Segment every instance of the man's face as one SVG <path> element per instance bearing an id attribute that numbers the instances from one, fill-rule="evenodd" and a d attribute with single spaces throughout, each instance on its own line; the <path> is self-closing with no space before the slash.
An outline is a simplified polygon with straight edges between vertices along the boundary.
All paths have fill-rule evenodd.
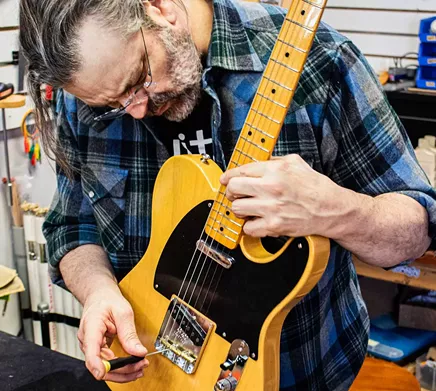
<path id="1" fill-rule="evenodd" d="M 193 111 L 201 95 L 201 79 L 202 69 L 201 60 L 187 28 L 175 28 L 165 25 L 152 32 L 144 31 L 144 41 L 140 30 L 126 40 L 112 32 L 103 30 L 96 21 L 87 20 L 82 27 L 79 38 L 82 61 L 82 66 L 71 84 L 64 88 L 90 106 L 124 106 L 130 96 L 147 81 L 147 64 L 149 63 L 152 76 L 152 84 L 147 88 L 141 88 L 135 97 L 134 103 L 128 107 L 126 112 L 138 120 L 147 116 L 162 115 L 172 121 L 181 121 Z M 149 62 L 146 61 L 146 48 Z"/>

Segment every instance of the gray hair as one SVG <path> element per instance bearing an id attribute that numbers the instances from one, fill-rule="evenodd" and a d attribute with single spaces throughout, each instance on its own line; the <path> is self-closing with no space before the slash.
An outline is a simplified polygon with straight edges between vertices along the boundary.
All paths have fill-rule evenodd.
<path id="1" fill-rule="evenodd" d="M 62 88 L 72 81 L 75 73 L 80 70 L 81 61 L 78 46 L 78 39 L 79 29 L 87 18 L 93 18 L 103 27 L 115 32 L 126 38 L 139 30 L 141 26 L 147 29 L 157 28 L 155 24 L 146 14 L 142 0 L 20 0 L 20 43 L 24 56 L 28 62 L 28 69 L 27 82 L 29 93 L 35 104 L 35 110 L 37 125 L 40 129 L 45 149 L 49 156 L 56 159 L 62 169 L 71 174 L 70 168 L 66 164 L 62 151 L 62 147 L 57 142 L 50 117 L 50 107 L 48 102 L 41 96 L 41 85 L 47 84 L 55 88 Z"/>

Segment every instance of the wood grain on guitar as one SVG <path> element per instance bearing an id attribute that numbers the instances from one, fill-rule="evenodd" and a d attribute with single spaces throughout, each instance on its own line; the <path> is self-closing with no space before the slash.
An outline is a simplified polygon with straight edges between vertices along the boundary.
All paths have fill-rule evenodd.
<path id="1" fill-rule="evenodd" d="M 330 247 L 329 239 L 320 237 L 290 238 L 286 242 L 276 242 L 281 250 L 270 252 L 266 250 L 261 240 L 244 236 L 242 232 L 244 221 L 235 217 L 219 181 L 222 171 L 214 162 L 197 155 L 184 155 L 170 158 L 160 170 L 153 193 L 151 238 L 147 252 L 139 263 L 120 283 L 120 289 L 133 308 L 139 337 L 149 351 L 162 350 L 163 354 L 153 356 L 143 378 L 127 385 L 108 383 L 112 390 L 138 390 L 161 391 L 198 390 L 277 391 L 279 387 L 281 328 L 288 313 L 319 281 L 328 262 Z M 327 0 L 294 0 L 279 35 L 231 159 L 230 168 L 256 161 L 264 161 L 270 158 L 295 91 Z M 125 356 L 119 341 L 115 340 L 112 348 L 117 356 Z"/>

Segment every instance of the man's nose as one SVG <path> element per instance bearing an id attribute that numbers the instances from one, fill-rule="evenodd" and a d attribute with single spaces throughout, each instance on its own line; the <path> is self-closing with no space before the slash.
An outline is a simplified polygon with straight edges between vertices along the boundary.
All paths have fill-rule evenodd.
<path id="1" fill-rule="evenodd" d="M 148 98 L 147 96 L 143 96 L 140 100 L 136 100 L 134 99 L 132 103 L 127 107 L 126 112 L 126 113 L 130 115 L 134 118 L 137 119 L 141 119 L 145 117 L 147 113 L 148 109 Z"/>

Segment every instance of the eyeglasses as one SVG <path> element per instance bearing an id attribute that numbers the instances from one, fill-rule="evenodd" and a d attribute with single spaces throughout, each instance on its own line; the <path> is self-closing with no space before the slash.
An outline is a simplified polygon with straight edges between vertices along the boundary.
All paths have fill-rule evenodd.
<path id="1" fill-rule="evenodd" d="M 95 121 L 103 121 L 115 119 L 121 117 L 126 114 L 127 108 L 132 105 L 137 105 L 143 103 L 144 99 L 139 99 L 138 94 L 141 90 L 149 88 L 152 84 L 152 76 L 147 49 L 145 42 L 144 35 L 142 27 L 141 28 L 141 33 L 145 51 L 145 57 L 147 70 L 147 74 L 146 81 L 131 94 L 127 100 L 124 106 L 120 108 L 113 109 L 109 111 L 94 118 Z"/>

